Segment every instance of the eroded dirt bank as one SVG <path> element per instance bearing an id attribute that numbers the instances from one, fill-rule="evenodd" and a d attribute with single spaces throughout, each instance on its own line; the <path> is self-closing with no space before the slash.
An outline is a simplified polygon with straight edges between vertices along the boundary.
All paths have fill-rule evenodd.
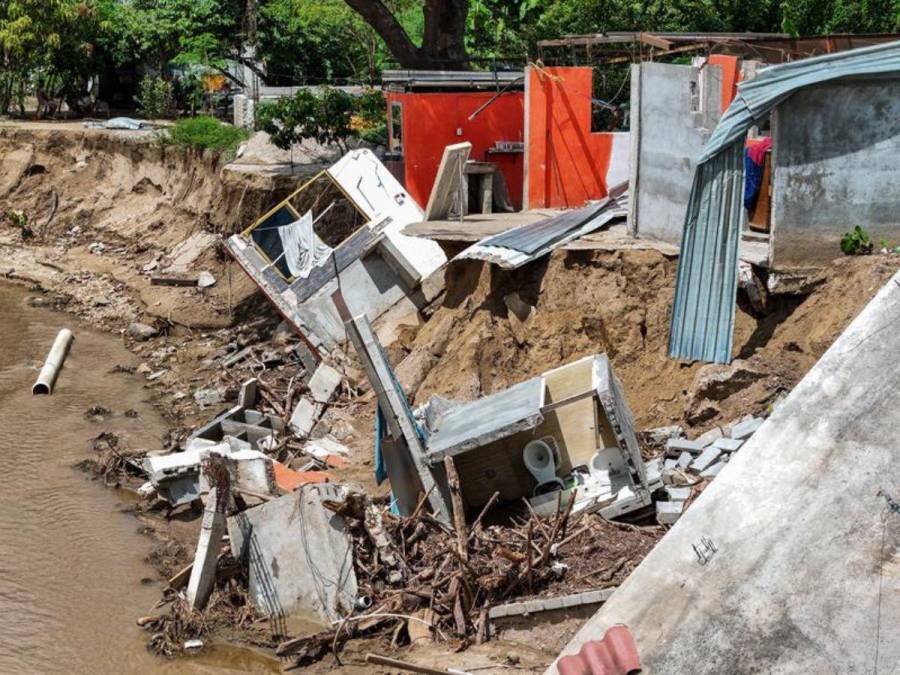
<path id="1" fill-rule="evenodd" d="M 0 215 L 13 208 L 25 212 L 33 234 L 28 238 L 7 218 L 0 218 L 0 273 L 35 290 L 30 303 L 60 307 L 117 334 L 139 358 L 134 368 L 172 428 L 160 445 L 169 448 L 191 428 L 234 401 L 240 381 L 255 375 L 265 384 L 267 410 L 286 417 L 300 392 L 290 381 L 297 369 L 291 348 L 298 340 L 279 328 L 279 318 L 214 245 L 191 262 L 191 269 L 212 272 L 217 284 L 207 289 L 150 286 L 149 275 L 169 265 L 179 244 L 197 233 L 226 234 L 245 226 L 301 179 L 272 172 L 237 172 L 225 169 L 220 158 L 198 156 L 159 146 L 151 137 L 117 137 L 104 132 L 0 129 Z M 432 394 L 471 400 L 588 354 L 607 351 L 623 384 L 640 430 L 677 422 L 692 434 L 750 413 L 763 413 L 797 382 L 898 266 L 895 259 L 878 256 L 839 259 L 827 268 L 810 294 L 776 298 L 766 316 L 755 316 L 739 302 L 735 343 L 738 360 L 728 367 L 677 363 L 666 358 L 669 314 L 677 261 L 654 251 L 559 251 L 512 274 L 478 262 L 450 266 L 446 291 L 425 314 L 422 325 L 402 329 L 388 351 L 410 396 L 419 404 Z M 362 487 L 369 494 L 386 494 L 387 486 L 374 486 L 372 455 L 374 399 L 353 357 L 333 354 L 333 361 L 347 378 L 338 401 L 329 408 L 312 435 L 329 433 L 353 451 L 347 466 L 331 470 L 335 480 Z M 578 616 L 548 626 L 536 623 L 507 633 L 507 641 L 453 662 L 460 667 L 479 664 L 479 654 L 499 655 L 512 644 L 525 665 L 537 668 L 548 662 L 581 622 Z M 200 513 L 192 513 L 168 522 L 158 513 L 155 528 L 168 543 L 153 559 L 165 579 L 192 557 Z M 248 612 L 227 615 L 244 625 L 243 640 L 266 644 L 266 629 Z M 236 637 L 221 615 L 204 623 L 209 636 Z M 153 327 L 156 335 L 136 337 L 124 331 L 135 320 Z M 231 367 L 222 366 L 228 357 L 249 346 L 249 355 Z M 317 667 L 325 671 L 335 665 L 328 655 Z M 426 651 L 426 660 L 438 664 L 441 659 Z M 358 657 L 366 643 L 349 648 Z"/>

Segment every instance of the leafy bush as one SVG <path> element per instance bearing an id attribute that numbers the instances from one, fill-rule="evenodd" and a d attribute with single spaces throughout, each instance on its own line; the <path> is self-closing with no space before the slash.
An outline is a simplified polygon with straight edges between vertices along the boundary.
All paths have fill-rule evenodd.
<path id="1" fill-rule="evenodd" d="M 173 88 L 171 83 L 158 76 L 147 75 L 141 80 L 137 97 L 138 110 L 146 119 L 157 119 L 173 116 L 174 106 Z"/>
<path id="2" fill-rule="evenodd" d="M 168 131 L 169 140 L 173 143 L 180 146 L 203 150 L 208 149 L 218 151 L 234 152 L 241 141 L 246 140 L 249 136 L 249 131 L 222 123 L 210 115 L 179 119 Z"/>
<path id="3" fill-rule="evenodd" d="M 873 249 L 873 244 L 868 233 L 858 225 L 853 230 L 844 234 L 841 240 L 840 244 L 842 252 L 847 255 L 857 255 L 870 254 Z"/>
<path id="4" fill-rule="evenodd" d="M 336 144 L 346 152 L 349 138 L 356 137 L 378 142 L 379 127 L 385 137 L 383 94 L 373 89 L 356 98 L 339 89 L 325 86 L 320 89 L 318 95 L 309 89 L 300 89 L 293 96 L 281 98 L 277 102 L 261 104 L 257 109 L 256 126 L 271 136 L 273 144 L 282 149 L 286 149 L 305 139 L 313 139 L 324 145 Z"/>

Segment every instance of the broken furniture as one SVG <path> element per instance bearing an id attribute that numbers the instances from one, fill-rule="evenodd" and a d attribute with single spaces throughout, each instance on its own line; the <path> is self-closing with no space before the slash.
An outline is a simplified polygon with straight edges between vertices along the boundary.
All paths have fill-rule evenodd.
<path id="1" fill-rule="evenodd" d="M 401 234 L 407 224 L 423 220 L 423 211 L 370 150 L 353 150 L 326 171 L 320 173 L 242 232 L 227 239 L 229 252 L 285 318 L 315 350 L 330 349 L 345 342 L 344 326 L 330 297 L 339 287 L 348 306 L 354 313 L 365 312 L 374 319 L 401 302 L 408 305 L 410 312 L 417 311 L 431 299 L 421 282 L 447 262 L 437 243 Z M 305 276 L 297 273 L 301 262 Z"/>
<path id="2" fill-rule="evenodd" d="M 599 510 L 605 517 L 613 517 L 649 505 L 659 476 L 652 485 L 647 476 L 626 399 L 605 355 L 586 357 L 489 396 L 465 404 L 434 397 L 415 416 L 365 316 L 359 316 L 347 321 L 347 330 L 371 382 L 387 427 L 386 439 L 381 441 L 385 467 L 400 513 L 406 516 L 414 510 L 422 493 L 426 493 L 437 518 L 449 523 L 452 510 L 444 461 L 451 457 L 460 483 L 463 506 L 469 512 L 488 505 L 496 491 L 503 500 L 530 499 L 535 510 L 551 513 L 574 497 L 574 508 Z M 522 454 L 535 440 L 554 453 L 554 480 L 544 479 L 542 490 Z"/>

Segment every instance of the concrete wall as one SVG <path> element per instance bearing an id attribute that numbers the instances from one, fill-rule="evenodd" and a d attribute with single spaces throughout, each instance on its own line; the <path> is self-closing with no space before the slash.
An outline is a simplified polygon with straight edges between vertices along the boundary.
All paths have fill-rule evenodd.
<path id="1" fill-rule="evenodd" d="M 631 212 L 629 216 L 629 229 L 634 235 L 679 244 L 694 171 L 694 158 L 698 156 L 721 115 L 723 79 L 721 66 L 707 64 L 703 69 L 692 66 L 645 62 L 632 66 L 631 89 Z"/>
<path id="2" fill-rule="evenodd" d="M 879 490 L 900 499 L 896 434 L 900 418 L 900 332 L 893 328 L 900 313 L 900 272 L 892 278 L 664 537 L 562 653 L 576 653 L 585 641 L 598 639 L 613 625 L 624 622 L 633 632 L 645 674 L 780 673 L 891 673 L 900 661 L 900 573 L 900 513 L 893 513 Z M 693 548 L 704 537 L 711 539 L 718 550 L 707 564 L 701 565 Z"/>
<path id="3" fill-rule="evenodd" d="M 882 237 L 897 245 L 900 241 L 900 192 L 897 188 L 897 178 L 900 167 L 900 79 L 850 80 L 823 84 L 798 91 L 773 112 L 774 165 L 772 219 L 774 236 L 772 262 L 775 267 L 805 267 L 825 263 L 841 254 L 839 244 L 842 234 L 858 224 L 868 231 L 876 245 Z"/>

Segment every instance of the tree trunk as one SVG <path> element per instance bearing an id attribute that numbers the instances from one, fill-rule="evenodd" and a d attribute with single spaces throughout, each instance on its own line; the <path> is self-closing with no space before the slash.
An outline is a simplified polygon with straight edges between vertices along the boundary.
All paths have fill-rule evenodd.
<path id="1" fill-rule="evenodd" d="M 465 33 L 468 10 L 468 0 L 425 0 L 424 10 L 424 33 L 423 44 L 420 48 L 413 44 L 402 25 L 381 0 L 345 0 L 346 4 L 358 13 L 376 32 L 384 41 L 391 54 L 402 68 L 428 70 L 460 70 L 469 67 L 465 47 Z"/>

